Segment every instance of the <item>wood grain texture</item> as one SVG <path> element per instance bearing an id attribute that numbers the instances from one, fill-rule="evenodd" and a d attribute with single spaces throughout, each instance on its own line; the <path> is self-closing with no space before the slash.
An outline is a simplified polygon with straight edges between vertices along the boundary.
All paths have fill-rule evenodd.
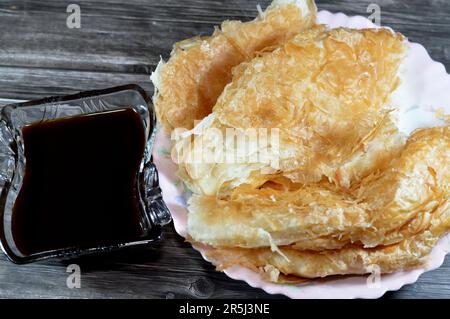
<path id="1" fill-rule="evenodd" d="M 198 0 L 129 0 L 80 0 L 70 1 L 80 5 L 82 14 L 81 29 L 67 29 L 66 24 L 68 2 L 53 0 L 1 0 L 0 8 L 0 104 L 58 94 L 62 94 L 129 83 L 138 83 L 152 94 L 149 75 L 161 57 L 168 58 L 173 42 L 200 34 L 211 34 L 214 26 L 226 19 L 251 19 L 257 14 L 256 4 L 267 5 L 269 0 L 228 0 L 220 1 Z M 173 231 L 173 226 L 166 228 L 164 240 L 149 248 L 112 254 L 104 257 L 91 257 L 73 261 L 51 261 L 22 266 L 12 264 L 0 256 L 0 298 L 20 297 L 29 298 L 198 298 L 262 298 L 281 297 L 269 295 L 242 282 L 234 281 L 219 273 Z M 371 3 L 379 4 L 382 11 L 382 24 L 390 26 L 427 48 L 433 58 L 450 68 L 450 0 L 317 0 L 319 9 L 367 16 L 367 6 Z M 385 298 L 450 298 L 450 260 L 448 257 L 443 266 L 420 277 L 419 281 L 396 292 L 387 293 Z M 68 263 L 77 263 L 82 267 L 81 289 L 69 289 L 66 285 Z"/>

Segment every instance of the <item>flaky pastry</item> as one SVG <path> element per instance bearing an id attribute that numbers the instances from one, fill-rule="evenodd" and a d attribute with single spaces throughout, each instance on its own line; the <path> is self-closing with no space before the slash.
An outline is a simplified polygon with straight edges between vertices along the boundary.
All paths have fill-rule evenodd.
<path id="1" fill-rule="evenodd" d="M 279 157 L 279 167 L 270 167 L 279 170 L 293 181 L 305 183 L 319 181 L 326 178 L 346 188 L 350 187 L 352 182 L 358 181 L 374 168 L 388 162 L 404 143 L 404 139 L 393 123 L 393 107 L 388 104 L 390 94 L 398 87 L 399 79 L 397 72 L 406 49 L 403 36 L 387 30 L 360 30 L 340 29 L 328 30 L 322 26 L 317 26 L 303 32 L 274 51 L 241 64 L 234 69 L 232 82 L 226 86 L 218 100 L 211 115 L 197 126 L 201 127 L 216 128 L 223 131 L 227 128 L 259 128 L 278 129 L 280 137 L 279 148 L 273 155 Z M 206 166 L 183 162 L 179 164 L 180 175 L 193 191 L 209 195 L 217 195 L 249 178 L 254 171 L 266 166 L 259 162 L 227 165 L 215 162 Z M 199 153 L 198 149 L 181 147 L 194 136 L 194 130 L 175 143 L 175 153 L 181 148 L 187 153 Z M 216 141 L 205 133 L 194 137 L 204 139 L 203 149 L 214 146 Z"/>
<path id="2" fill-rule="evenodd" d="M 262 15 L 252 22 L 226 22 L 211 37 L 197 38 L 177 44 L 168 63 L 160 65 L 152 77 L 157 89 L 154 99 L 158 118 L 173 135 L 172 157 L 178 165 L 178 175 L 194 194 L 189 201 L 188 240 L 198 245 L 204 245 L 208 255 L 221 270 L 238 264 L 256 270 L 273 282 L 286 282 L 287 278 L 311 278 L 372 272 L 375 265 L 383 274 L 421 266 L 439 239 L 450 231 L 450 126 L 417 130 L 408 137 L 398 130 L 398 107 L 391 98 L 401 85 L 400 68 L 407 52 L 406 40 L 402 35 L 387 29 L 329 29 L 315 23 L 316 10 L 313 1 L 280 0 L 273 3 Z M 250 128 L 268 130 L 268 143 L 251 142 L 251 147 L 239 150 L 234 140 L 220 139 L 231 129 L 239 136 Z M 198 154 L 206 154 L 212 161 L 195 161 Z M 245 161 L 256 153 L 265 154 L 261 159 Z M 241 160 L 231 162 L 222 160 L 237 154 Z M 215 159 L 217 146 L 222 150 L 220 160 Z M 175 128 L 184 128 L 175 134 Z"/>
<path id="3" fill-rule="evenodd" d="M 305 185 L 301 184 L 291 185 L 287 188 L 279 187 L 288 182 L 284 179 L 274 178 L 257 188 L 245 184 L 234 189 L 229 199 L 224 200 L 211 196 L 194 195 L 190 201 L 188 225 L 192 241 L 204 243 L 217 247 L 235 247 L 254 248 L 287 245 L 293 245 L 296 249 L 317 251 L 340 248 L 351 244 L 369 248 L 397 243 L 428 228 L 435 211 L 448 201 L 450 178 L 448 166 L 450 159 L 450 127 L 419 130 L 412 135 L 398 158 L 393 159 L 387 167 L 368 176 L 352 189 L 345 192 L 327 182 Z"/>
<path id="4" fill-rule="evenodd" d="M 252 21 L 244 23 L 239 21 L 226 21 L 210 37 L 197 37 L 179 42 L 174 47 L 168 62 L 160 64 L 152 77 L 156 92 L 153 100 L 159 120 L 169 132 L 172 128 L 192 128 L 197 120 L 201 120 L 210 113 L 225 85 L 231 81 L 231 69 L 243 62 L 248 61 L 262 52 L 271 51 L 282 43 L 315 23 L 316 13 L 316 8 L 313 0 L 276 0 L 258 17 Z"/>

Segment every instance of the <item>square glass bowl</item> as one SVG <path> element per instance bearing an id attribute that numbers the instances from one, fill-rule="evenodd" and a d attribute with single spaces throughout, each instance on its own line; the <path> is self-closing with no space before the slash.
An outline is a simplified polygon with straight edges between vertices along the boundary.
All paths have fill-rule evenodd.
<path id="1" fill-rule="evenodd" d="M 170 213 L 162 198 L 158 180 L 158 173 L 152 161 L 151 153 L 155 135 L 156 117 L 150 99 L 143 89 L 136 85 L 127 85 L 108 89 L 85 92 L 73 95 L 53 97 L 40 100 L 4 106 L 1 111 L 0 126 L 0 236 L 1 248 L 10 260 L 16 263 L 26 263 L 54 257 L 70 258 L 88 254 L 109 251 L 132 246 L 144 245 L 159 239 L 161 235 L 161 227 L 171 222 Z M 14 203 L 22 186 L 26 164 L 22 131 L 25 126 L 35 123 L 41 123 L 46 121 L 96 113 L 108 112 L 126 108 L 132 108 L 140 115 L 146 133 L 145 148 L 138 174 L 136 187 L 143 224 L 147 225 L 145 235 L 135 239 L 98 245 L 92 247 L 80 246 L 39 252 L 28 255 L 24 255 L 18 248 L 14 240 L 12 232 L 12 219 Z"/>

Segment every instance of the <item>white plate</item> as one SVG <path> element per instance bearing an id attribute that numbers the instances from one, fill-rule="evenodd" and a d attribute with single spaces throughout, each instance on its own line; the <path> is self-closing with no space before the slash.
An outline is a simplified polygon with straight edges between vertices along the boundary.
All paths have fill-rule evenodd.
<path id="1" fill-rule="evenodd" d="M 366 276 L 355 276 L 338 278 L 324 281 L 314 281 L 310 283 L 301 285 L 287 285 L 270 283 L 262 280 L 259 274 L 245 268 L 236 266 L 224 271 L 231 278 L 247 282 L 250 286 L 262 289 L 271 294 L 282 294 L 292 298 L 379 298 L 387 291 L 398 290 L 404 285 L 414 283 L 422 273 L 438 268 L 443 263 L 445 256 L 450 250 L 450 235 L 443 238 L 433 250 L 425 267 L 413 270 L 382 275 L 378 284 L 368 284 L 368 280 L 372 283 L 371 279 Z M 408 107 L 403 107 L 400 113 L 400 128 L 408 133 L 417 128 L 440 125 L 443 123 L 435 116 L 435 112 L 441 109 L 450 114 L 450 75 L 447 74 L 443 65 L 432 60 L 422 45 L 409 42 L 410 50 L 404 62 L 407 67 L 402 73 L 403 90 L 395 97 Z M 182 236 L 186 237 L 187 219 L 186 199 L 191 195 L 175 174 L 177 168 L 170 158 L 170 138 L 160 129 L 157 134 L 154 149 L 154 161 L 159 171 L 160 177 L 160 184 L 163 191 L 163 197 L 172 214 L 176 231 Z M 367 19 L 359 16 L 349 17 L 341 13 L 333 14 L 327 11 L 321 11 L 318 15 L 318 22 L 327 25 L 331 28 L 340 27 L 359 28 L 376 28 L 374 24 Z M 205 259 L 205 249 L 197 247 L 193 247 L 200 252 Z"/>

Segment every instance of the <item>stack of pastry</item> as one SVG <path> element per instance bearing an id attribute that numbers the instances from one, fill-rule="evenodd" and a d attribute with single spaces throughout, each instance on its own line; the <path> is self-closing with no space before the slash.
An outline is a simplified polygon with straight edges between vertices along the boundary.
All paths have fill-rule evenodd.
<path id="1" fill-rule="evenodd" d="M 407 52 L 406 41 L 402 35 L 386 29 L 329 29 L 316 23 L 316 6 L 310 0 L 284 0 L 274 2 L 252 22 L 227 21 L 209 37 L 199 37 L 176 44 L 168 62 L 160 64 L 152 77 L 156 90 L 154 101 L 159 120 L 168 132 L 184 131 L 176 136 L 172 153 L 179 166 L 178 174 L 193 193 L 189 201 L 188 232 L 190 242 L 209 246 L 209 256 L 221 270 L 238 264 L 261 272 L 268 280 L 280 282 L 289 278 L 314 278 L 335 275 L 368 273 L 376 264 L 383 274 L 421 266 L 439 239 L 450 230 L 449 184 L 450 178 L 450 130 L 448 126 L 420 129 L 407 136 L 397 129 L 398 106 L 393 104 L 391 96 L 401 86 L 400 67 Z M 247 128 L 277 130 L 278 145 L 262 145 L 275 161 L 198 162 L 186 160 L 199 152 L 198 145 L 205 149 L 217 147 L 217 140 L 207 132 L 224 132 L 230 129 L 241 130 Z M 224 146 L 225 152 L 234 152 L 236 145 Z M 201 138 L 203 143 L 194 143 Z"/>

